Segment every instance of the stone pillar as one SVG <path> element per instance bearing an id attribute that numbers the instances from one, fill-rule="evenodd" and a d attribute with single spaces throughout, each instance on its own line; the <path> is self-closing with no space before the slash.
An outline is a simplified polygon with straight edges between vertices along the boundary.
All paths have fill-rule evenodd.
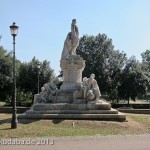
<path id="1" fill-rule="evenodd" d="M 68 58 L 68 59 L 61 60 L 60 65 L 61 68 L 63 72 L 63 83 L 60 89 L 61 90 L 65 91 L 68 90 L 76 90 L 80 89 L 80 88 L 82 81 L 82 71 L 84 70 L 85 66 L 85 60 L 78 55 L 70 55 Z"/>

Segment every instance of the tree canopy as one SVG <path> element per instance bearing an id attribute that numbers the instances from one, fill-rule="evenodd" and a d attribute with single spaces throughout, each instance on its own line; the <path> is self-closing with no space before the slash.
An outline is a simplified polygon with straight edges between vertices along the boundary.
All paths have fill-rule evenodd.
<path id="1" fill-rule="evenodd" d="M 145 72 L 142 68 L 142 64 L 139 63 L 133 55 L 126 63 L 125 67 L 122 72 L 121 77 L 121 81 L 118 91 L 119 89 L 119 95 L 121 99 L 125 99 L 128 100 L 128 104 L 130 99 L 135 100 L 139 93 L 143 95 L 146 93 L 148 85 L 149 85 L 149 77 L 147 76 L 147 72 Z"/>
<path id="2" fill-rule="evenodd" d="M 109 93 L 109 96 L 112 98 L 110 99 L 116 98 L 116 94 L 118 86 L 120 81 L 120 77 L 121 71 L 124 66 L 126 59 L 127 61 L 126 54 L 123 52 L 119 52 L 118 50 L 114 50 L 114 47 L 112 43 L 112 40 L 107 37 L 107 35 L 103 34 L 99 34 L 96 36 L 91 36 L 85 35 L 80 39 L 80 43 L 77 49 L 77 54 L 81 55 L 82 58 L 86 60 L 86 66 L 83 72 L 83 77 L 85 76 L 89 77 L 91 73 L 94 73 L 95 75 L 102 93 L 105 94 Z"/>
<path id="3" fill-rule="evenodd" d="M 33 95 L 37 93 L 39 91 L 37 90 L 38 84 L 38 71 L 37 64 L 40 64 L 41 68 L 40 69 L 39 79 L 40 85 L 41 88 L 44 84 L 44 83 L 51 82 L 56 82 L 58 81 L 54 74 L 54 73 L 50 66 L 50 62 L 49 62 L 46 60 L 45 60 L 42 62 L 41 62 L 37 59 L 34 57 L 30 62 L 26 63 L 22 63 L 20 67 L 18 80 L 18 84 L 19 88 L 25 92 L 29 92 L 28 91 L 32 92 Z"/>
<path id="4" fill-rule="evenodd" d="M 11 55 L 8 53 L 7 52 L 1 45 L 0 48 L 0 99 L 6 99 L 7 97 L 11 95 L 12 83 L 12 63 L 11 59 L 12 59 Z"/>
<path id="5" fill-rule="evenodd" d="M 150 66 L 150 51 L 147 50 L 147 51 L 142 54 L 143 59 L 143 63 L 142 64 L 138 62 L 134 57 L 129 58 L 131 59 L 127 59 L 126 54 L 123 52 L 118 51 L 120 50 L 115 50 L 111 39 L 108 38 L 107 35 L 103 34 L 99 34 L 95 36 L 84 35 L 84 36 L 80 38 L 80 42 L 78 47 L 77 50 L 77 54 L 78 54 L 86 60 L 86 66 L 83 72 L 83 77 L 89 77 L 91 73 L 94 73 L 98 82 L 101 91 L 103 95 L 107 95 L 108 99 L 115 100 L 124 99 L 128 100 L 131 99 L 135 100 L 136 97 L 139 93 L 144 94 L 146 91 L 149 84 L 149 78 L 147 75 L 148 68 L 146 68 Z"/>
<path id="6" fill-rule="evenodd" d="M 45 83 L 50 82 L 54 82 L 56 85 L 59 81 L 58 78 L 54 75 L 54 71 L 50 66 L 50 62 L 46 60 L 45 60 L 41 62 L 37 59 L 34 56 L 33 59 L 29 62 L 23 62 L 23 63 L 16 59 L 16 75 L 17 81 L 17 100 L 20 101 L 22 100 L 20 99 L 27 99 L 30 95 L 30 99 L 34 100 L 33 99 L 33 95 L 37 93 L 38 91 L 38 72 L 37 65 L 39 62 L 41 66 L 40 71 L 39 78 L 40 83 L 40 87 L 42 87 Z M 5 101 L 7 101 L 7 103 L 11 104 L 12 94 L 12 71 L 13 67 L 12 60 L 13 60 L 11 51 L 8 53 L 1 45 L 0 47 L 0 100 Z"/>

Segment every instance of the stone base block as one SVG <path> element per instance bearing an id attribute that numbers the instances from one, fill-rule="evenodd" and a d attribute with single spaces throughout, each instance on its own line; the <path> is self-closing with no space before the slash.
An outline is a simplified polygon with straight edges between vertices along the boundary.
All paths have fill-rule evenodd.
<path id="1" fill-rule="evenodd" d="M 71 90 L 75 91 L 76 90 L 80 90 L 81 86 L 81 83 L 63 83 L 63 84 L 60 88 L 60 90 Z"/>
<path id="2" fill-rule="evenodd" d="M 125 121 L 126 119 L 126 118 L 125 114 L 118 112 L 118 114 L 32 114 L 28 113 L 30 114 L 25 113 L 18 116 L 19 119 L 78 119 L 99 120 L 118 121 Z"/>
<path id="3" fill-rule="evenodd" d="M 75 104 L 86 104 L 87 102 L 87 100 L 83 99 L 77 99 L 72 102 Z"/>
<path id="4" fill-rule="evenodd" d="M 37 103 L 32 106 L 33 110 L 37 111 L 41 110 L 45 110 L 43 111 L 48 110 L 109 110 L 111 109 L 111 105 L 108 103 L 102 102 L 104 103 L 98 104 L 74 104 L 70 103 L 72 104 L 68 103 L 54 103 L 56 104 L 50 103 L 52 104 L 44 103 Z"/>
<path id="5" fill-rule="evenodd" d="M 26 114 L 118 114 L 118 111 L 114 109 L 110 109 L 112 110 L 42 110 L 38 111 L 30 110 L 26 111 Z"/>
<path id="6" fill-rule="evenodd" d="M 18 118 L 21 119 L 87 119 L 92 120 L 90 119 L 99 120 L 108 120 L 125 121 L 126 119 L 126 115 L 121 113 L 114 109 L 112 109 L 110 104 L 103 101 L 100 101 L 100 103 L 95 103 L 97 104 L 92 103 L 84 104 L 63 103 L 58 103 L 52 104 L 54 103 L 49 104 L 41 103 L 34 104 L 30 110 L 26 111 L 26 113 L 18 115 Z"/>
<path id="7" fill-rule="evenodd" d="M 73 94 L 74 90 L 70 90 L 72 89 L 68 90 L 59 90 L 59 91 L 56 96 L 56 99 L 54 99 L 53 98 L 52 103 L 72 103 L 73 101 Z"/>

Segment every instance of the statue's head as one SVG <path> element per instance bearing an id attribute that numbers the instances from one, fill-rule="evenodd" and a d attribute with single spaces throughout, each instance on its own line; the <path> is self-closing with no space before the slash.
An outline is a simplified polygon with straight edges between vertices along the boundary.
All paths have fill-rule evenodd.
<path id="1" fill-rule="evenodd" d="M 43 87 L 41 87 L 41 91 L 44 92 L 45 90 L 45 88 Z"/>
<path id="2" fill-rule="evenodd" d="M 89 79 L 86 77 L 85 77 L 83 78 L 83 82 L 85 82 Z"/>
<path id="3" fill-rule="evenodd" d="M 93 79 L 95 78 L 95 74 L 92 73 L 90 76 L 90 78 L 94 78 Z"/>
<path id="4" fill-rule="evenodd" d="M 76 24 L 76 19 L 74 19 L 73 18 L 72 23 Z"/>

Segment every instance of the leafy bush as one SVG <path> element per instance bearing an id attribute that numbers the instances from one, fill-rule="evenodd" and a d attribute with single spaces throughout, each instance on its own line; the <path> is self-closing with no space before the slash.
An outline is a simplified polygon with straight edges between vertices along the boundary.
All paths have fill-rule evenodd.
<path id="1" fill-rule="evenodd" d="M 32 93 L 30 92 L 26 92 L 26 93 L 22 91 L 18 90 L 17 95 L 17 101 L 16 105 L 19 106 L 31 106 L 32 104 Z"/>

